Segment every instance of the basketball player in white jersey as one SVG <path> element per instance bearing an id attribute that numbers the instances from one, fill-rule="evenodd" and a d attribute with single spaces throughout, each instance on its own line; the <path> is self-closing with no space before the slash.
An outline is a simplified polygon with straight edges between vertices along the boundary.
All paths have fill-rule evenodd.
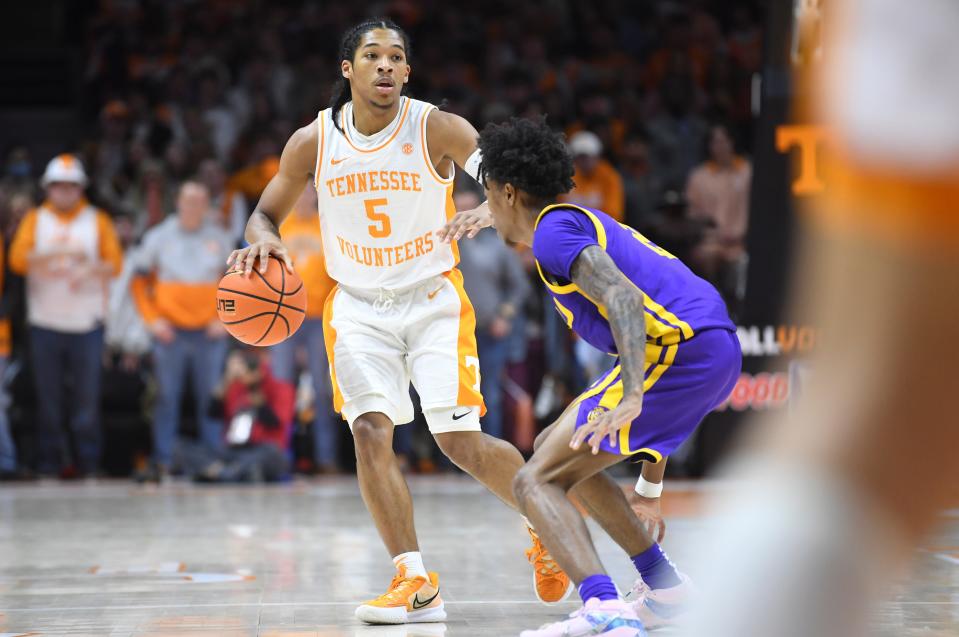
<path id="1" fill-rule="evenodd" d="M 876 634 L 955 634 L 955 616 L 944 610 L 941 623 L 926 624 L 926 615 L 908 608 L 906 626 L 888 610 L 880 621 L 888 632 L 872 625 L 877 602 L 885 598 L 920 544 L 943 522 L 942 510 L 956 506 L 959 481 L 957 408 L 959 345 L 959 93 L 959 4 L 954 0 L 842 0 L 827 2 L 795 0 L 794 63 L 800 64 L 797 80 L 810 84 L 797 105 L 830 131 L 822 150 L 824 192 L 804 210 L 801 226 L 805 233 L 794 307 L 806 310 L 829 342 L 809 360 L 810 377 L 793 417 L 778 415 L 758 423 L 733 472 L 738 487 L 719 503 L 721 522 L 703 549 L 702 612 L 687 637 L 859 637 Z M 951 573 L 934 578 L 919 604 L 948 604 Z"/>
<path id="2" fill-rule="evenodd" d="M 250 246 L 231 255 L 230 263 L 242 263 L 249 274 L 255 265 L 265 271 L 271 253 L 293 268 L 277 229 L 309 179 L 317 189 L 327 271 L 338 284 L 325 302 L 324 331 L 334 391 L 334 407 L 348 422 L 354 437 L 361 494 L 398 571 L 387 593 L 358 607 L 357 618 L 372 623 L 440 621 L 446 617 L 436 574 L 425 570 L 414 528 L 411 497 L 392 448 L 393 426 L 410 422 L 414 415 L 408 391 L 411 380 L 418 393 L 429 428 L 445 455 L 515 509 L 511 484 L 524 459 L 512 445 L 482 433 L 479 420 L 484 410 L 478 366 L 473 309 L 462 285 L 456 242 L 443 240 L 489 223 L 487 206 L 457 216 L 452 201 L 454 163 L 477 179 L 480 161 L 476 131 L 465 119 L 401 94 L 410 74 L 408 37 L 399 27 L 388 21 L 371 19 L 346 33 L 341 48 L 342 85 L 315 121 L 293 133 L 282 154 L 278 173 L 268 184 L 244 234 Z M 570 592 L 571 584 L 530 529 L 534 545 L 526 555 L 534 567 L 535 590 L 542 601 L 558 602 Z"/>

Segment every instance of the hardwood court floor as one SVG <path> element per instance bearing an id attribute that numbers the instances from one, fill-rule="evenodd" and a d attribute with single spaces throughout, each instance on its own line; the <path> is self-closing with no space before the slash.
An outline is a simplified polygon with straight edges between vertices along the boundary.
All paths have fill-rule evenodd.
<path id="1" fill-rule="evenodd" d="M 274 487 L 195 487 L 186 483 L 144 488 L 117 480 L 87 484 L 31 484 L 0 487 L 0 635 L 122 637 L 341 637 L 505 637 L 558 618 L 577 607 L 572 601 L 551 609 L 535 602 L 530 587 L 531 571 L 523 555 L 529 541 L 519 518 L 467 477 L 411 478 L 419 536 L 427 567 L 440 572 L 449 618 L 445 624 L 404 627 L 366 627 L 352 618 L 356 602 L 382 593 L 392 576 L 392 566 L 377 537 L 352 478 L 305 481 Z M 921 553 L 912 584 L 876 618 L 885 635 L 935 637 L 959 633 L 959 514 L 952 511 L 938 544 Z M 704 530 L 698 507 L 702 485 L 671 483 L 668 488 L 669 531 L 665 545 L 672 559 L 696 576 L 688 557 Z M 635 572 L 623 553 L 598 531 L 594 535 L 604 561 L 622 590 L 629 589 Z"/>

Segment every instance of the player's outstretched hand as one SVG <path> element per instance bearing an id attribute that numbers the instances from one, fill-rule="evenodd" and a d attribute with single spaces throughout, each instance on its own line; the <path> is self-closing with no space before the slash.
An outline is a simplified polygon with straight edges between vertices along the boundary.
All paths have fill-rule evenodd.
<path id="1" fill-rule="evenodd" d="M 657 543 L 661 543 L 665 536 L 666 526 L 661 511 L 661 498 L 647 498 L 634 493 L 629 498 L 631 506 L 646 528 L 649 534 Z"/>
<path id="2" fill-rule="evenodd" d="M 248 276 L 252 273 L 255 261 L 259 258 L 259 273 L 265 273 L 268 267 L 269 255 L 273 255 L 284 263 L 288 272 L 293 273 L 293 265 L 287 249 L 282 242 L 276 239 L 258 241 L 244 248 L 233 251 L 226 261 L 228 266 L 235 266 L 240 269 L 244 270 L 244 275 Z"/>
<path id="3" fill-rule="evenodd" d="M 444 227 L 436 232 L 441 241 L 447 243 L 451 241 L 458 240 L 464 235 L 468 238 L 473 238 L 481 229 L 492 226 L 492 219 L 488 207 L 484 204 L 477 208 L 457 212 L 447 223 Z"/>
<path id="4" fill-rule="evenodd" d="M 642 408 L 642 397 L 624 397 L 617 407 L 601 414 L 592 421 L 576 429 L 570 443 L 571 449 L 578 450 L 584 442 L 588 444 L 594 455 L 598 454 L 603 438 L 608 436 L 611 445 L 615 446 L 619 430 L 640 416 Z"/>

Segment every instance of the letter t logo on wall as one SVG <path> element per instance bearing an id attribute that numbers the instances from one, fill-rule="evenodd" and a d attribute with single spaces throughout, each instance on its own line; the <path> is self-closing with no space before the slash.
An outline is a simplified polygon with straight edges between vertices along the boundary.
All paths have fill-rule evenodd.
<path id="1" fill-rule="evenodd" d="M 794 147 L 799 150 L 799 174 L 792 182 L 792 193 L 796 196 L 807 196 L 823 192 L 825 185 L 819 174 L 818 150 L 821 142 L 825 140 L 825 130 L 823 126 L 805 125 L 783 125 L 776 128 L 776 148 L 778 152 L 787 153 Z"/>

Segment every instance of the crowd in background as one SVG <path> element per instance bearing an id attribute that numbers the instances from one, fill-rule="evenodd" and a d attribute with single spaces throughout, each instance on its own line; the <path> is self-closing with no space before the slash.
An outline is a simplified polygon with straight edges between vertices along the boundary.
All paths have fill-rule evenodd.
<path id="1" fill-rule="evenodd" d="M 360 10 L 345 3 L 209 2 L 103 2 L 83 26 L 83 76 L 77 113 L 83 125 L 58 158 L 33 156 L 28 141 L 5 148 L 0 202 L 6 269 L 0 333 L 0 477 L 19 476 L 26 468 L 43 476 L 135 472 L 143 479 L 160 480 L 173 471 L 202 480 L 276 480 L 297 469 L 330 473 L 349 468 L 348 430 L 331 411 L 320 314 L 311 313 L 295 340 L 262 353 L 236 349 L 217 322 L 211 295 L 230 249 L 241 244 L 245 222 L 273 173 L 284 141 L 325 106 L 340 71 L 336 54 L 341 32 L 369 13 L 389 15 L 412 36 L 410 94 L 461 115 L 478 127 L 513 116 L 542 117 L 567 134 L 576 169 L 570 201 L 602 209 L 667 248 L 717 285 L 734 311 L 742 293 L 751 168 L 740 150 L 751 143 L 750 88 L 762 56 L 762 22 L 754 2 L 627 0 L 450 3 L 395 0 Z M 464 281 L 476 308 L 486 430 L 529 450 L 534 436 L 610 360 L 574 339 L 546 302 L 529 253 L 506 246 L 489 230 L 461 244 Z M 309 307 L 318 307 L 332 284 L 323 270 L 315 201 L 307 191 L 281 231 L 312 294 Z M 396 444 L 412 470 L 432 471 L 435 455 L 414 427 L 401 427 Z M 56 242 L 49 214 L 67 214 L 81 244 L 38 258 L 45 241 Z M 462 175 L 457 178 L 456 207 L 471 208 L 481 201 L 481 189 Z"/>

